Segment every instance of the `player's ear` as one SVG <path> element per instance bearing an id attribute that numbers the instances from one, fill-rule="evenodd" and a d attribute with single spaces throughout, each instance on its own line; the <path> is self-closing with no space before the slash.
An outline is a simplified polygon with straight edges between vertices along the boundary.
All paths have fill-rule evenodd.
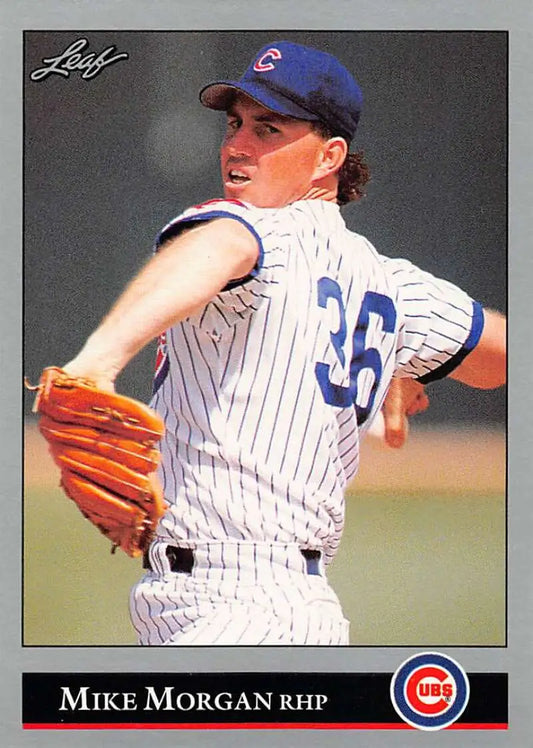
<path id="1" fill-rule="evenodd" d="M 348 146 L 346 140 L 341 137 L 332 137 L 324 142 L 320 150 L 319 157 L 319 162 L 315 171 L 315 179 L 321 179 L 325 177 L 338 172 L 345 161 L 348 151 Z"/>

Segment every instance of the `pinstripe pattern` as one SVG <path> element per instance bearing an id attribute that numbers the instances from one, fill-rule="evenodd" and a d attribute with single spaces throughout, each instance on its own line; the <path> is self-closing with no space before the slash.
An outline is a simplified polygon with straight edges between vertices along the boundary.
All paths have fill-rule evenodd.
<path id="1" fill-rule="evenodd" d="M 280 210 L 260 209 L 230 201 L 220 201 L 188 210 L 163 230 L 158 243 L 178 233 L 190 220 L 233 215 L 253 232 L 261 244 L 260 261 L 248 280 L 225 289 L 200 312 L 167 331 L 169 373 L 157 389 L 151 404 L 164 417 L 168 431 L 161 445 L 163 486 L 170 507 L 159 526 L 159 540 L 170 544 L 198 548 L 207 543 L 222 543 L 222 548 L 251 543 L 321 549 L 326 565 L 333 557 L 339 545 L 344 519 L 344 489 L 358 469 L 360 431 L 354 408 L 326 404 L 315 374 L 316 362 L 326 364 L 330 385 L 348 387 L 353 349 L 352 336 L 367 291 L 391 299 L 397 314 L 393 332 L 385 331 L 381 314 L 371 313 L 363 331 L 365 348 L 378 350 L 383 371 L 367 426 L 381 405 L 392 376 L 429 377 L 460 353 L 471 332 L 474 309 L 473 300 L 453 285 L 437 279 L 405 261 L 382 258 L 365 238 L 347 230 L 336 205 L 319 200 L 300 201 Z M 215 589 L 211 577 L 192 594 L 186 579 L 169 579 L 170 592 L 157 576 L 148 574 L 132 597 L 132 612 L 142 643 L 212 641 L 218 627 L 225 642 L 238 635 L 230 621 L 257 620 L 256 602 L 232 594 L 222 578 Z M 375 381 L 374 371 L 367 366 L 357 374 L 357 405 L 365 408 Z M 265 631 L 252 633 L 267 642 L 288 636 L 275 625 L 280 612 L 271 599 L 265 610 L 277 611 L 275 621 L 264 615 Z M 340 298 L 318 305 L 317 287 L 320 278 L 327 278 L 340 289 Z M 289 582 L 296 599 L 317 583 L 300 572 Z M 342 627 L 327 635 L 302 615 L 314 637 L 336 639 Z M 230 577 L 237 557 L 231 555 L 228 563 L 220 565 Z M 260 587 L 265 595 L 282 594 L 265 581 Z M 230 607 L 218 618 L 219 604 L 227 595 Z M 345 340 L 340 332 L 342 314 L 347 322 Z M 262 559 L 272 578 L 275 565 Z M 204 635 L 195 629 L 201 617 Z M 298 632 L 298 642 L 312 635 Z M 245 625 L 242 638 L 253 635 Z"/>
<path id="2" fill-rule="evenodd" d="M 132 594 L 132 619 L 142 645 L 196 645 L 200 644 L 283 645 L 293 644 L 322 645 L 343 645 L 348 643 L 348 622 L 343 618 L 338 600 L 324 577 L 304 574 L 305 565 L 297 544 L 199 543 L 195 552 L 195 565 L 192 574 L 171 574 L 164 552 L 165 543 L 155 544 L 151 552 L 153 568 L 136 586 Z"/>

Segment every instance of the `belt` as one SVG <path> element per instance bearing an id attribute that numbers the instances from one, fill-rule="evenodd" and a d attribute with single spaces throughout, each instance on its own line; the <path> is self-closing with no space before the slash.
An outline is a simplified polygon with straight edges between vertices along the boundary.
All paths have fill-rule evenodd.
<path id="1" fill-rule="evenodd" d="M 171 571 L 176 573 L 180 572 L 190 574 L 194 565 L 194 553 L 193 549 L 184 548 L 168 545 L 165 552 L 168 559 Z M 319 564 L 321 556 L 321 552 L 317 550 L 305 549 L 301 549 L 300 552 L 305 560 L 306 564 L 306 573 L 310 575 L 320 575 L 320 571 Z M 148 552 L 145 552 L 143 558 L 143 569 L 153 570 L 150 561 Z"/>

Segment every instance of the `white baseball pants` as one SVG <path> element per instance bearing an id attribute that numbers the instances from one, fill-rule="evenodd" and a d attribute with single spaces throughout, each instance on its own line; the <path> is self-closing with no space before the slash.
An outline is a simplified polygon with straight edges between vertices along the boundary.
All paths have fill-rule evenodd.
<path id="1" fill-rule="evenodd" d="M 296 544 L 230 543 L 210 542 L 199 544 L 193 549 L 194 565 L 189 573 L 171 571 L 166 552 L 167 544 L 157 540 L 150 548 L 150 564 L 152 568 L 132 589 L 130 601 L 131 618 L 141 645 L 348 645 L 349 622 L 343 616 L 338 598 L 327 582 L 321 562 L 313 566 L 314 573 L 308 573 L 309 565 Z"/>

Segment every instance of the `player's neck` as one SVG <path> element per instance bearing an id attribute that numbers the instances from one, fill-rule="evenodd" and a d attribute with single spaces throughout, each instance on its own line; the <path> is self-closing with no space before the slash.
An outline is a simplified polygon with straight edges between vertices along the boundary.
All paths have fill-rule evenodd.
<path id="1" fill-rule="evenodd" d="M 311 200 L 318 199 L 336 203 L 337 201 L 337 186 L 336 183 L 334 188 L 322 186 L 313 186 L 299 199 L 304 200 Z"/>

